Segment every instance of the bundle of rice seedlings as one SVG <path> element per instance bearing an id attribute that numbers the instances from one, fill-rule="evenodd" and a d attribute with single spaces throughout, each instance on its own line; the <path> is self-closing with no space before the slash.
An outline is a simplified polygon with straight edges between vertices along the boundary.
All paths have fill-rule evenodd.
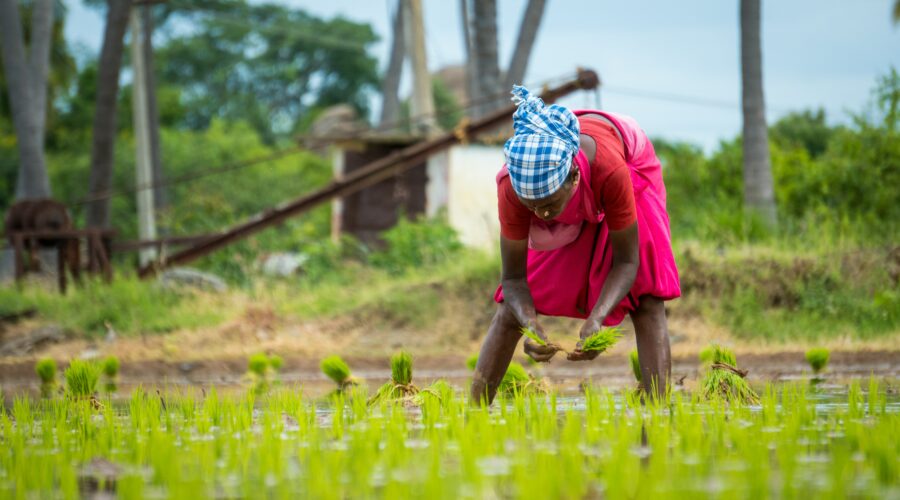
<path id="1" fill-rule="evenodd" d="M 581 348 L 581 352 L 596 352 L 600 353 L 604 352 L 617 343 L 622 337 L 620 330 L 614 326 L 609 328 L 602 328 L 591 336 L 583 340 Z"/>
<path id="2" fill-rule="evenodd" d="M 250 356 L 248 360 L 248 371 L 247 375 L 253 384 L 253 391 L 258 394 L 265 393 L 268 389 L 269 385 L 267 375 L 269 367 L 269 357 L 263 353 L 258 353 Z"/>
<path id="3" fill-rule="evenodd" d="M 451 385 L 443 379 L 438 379 L 429 386 L 423 389 L 413 396 L 413 401 L 416 405 L 423 406 L 428 400 L 433 399 L 439 402 L 442 406 L 449 402 L 454 391 Z"/>
<path id="4" fill-rule="evenodd" d="M 639 384 L 642 380 L 642 376 L 638 353 L 637 350 L 630 350 L 629 357 L 631 366 L 635 379 Z"/>
<path id="5" fill-rule="evenodd" d="M 274 373 L 278 374 L 284 365 L 284 361 L 282 357 L 276 354 L 268 356 L 268 364 Z"/>
<path id="6" fill-rule="evenodd" d="M 824 348 L 811 348 L 804 354 L 813 371 L 816 375 L 820 374 L 825 368 L 829 360 L 830 352 Z"/>
<path id="7" fill-rule="evenodd" d="M 742 404 L 759 404 L 759 397 L 745 380 L 746 371 L 738 369 L 734 353 L 729 349 L 716 345 L 711 345 L 710 363 L 701 385 L 702 396 L 707 399 L 723 398 L 727 401 Z"/>
<path id="8" fill-rule="evenodd" d="M 116 380 L 119 372 L 120 366 L 119 360 L 114 356 L 109 356 L 102 362 L 102 371 L 106 378 L 104 387 L 107 392 L 115 392 L 117 389 Z"/>
<path id="9" fill-rule="evenodd" d="M 94 363 L 81 360 L 73 360 L 66 369 L 64 373 L 67 391 L 70 396 L 76 399 L 90 400 L 95 407 L 99 407 L 99 402 L 94 398 L 101 371 L 101 367 Z"/>
<path id="10" fill-rule="evenodd" d="M 546 392 L 547 389 L 544 383 L 533 376 L 518 362 L 512 361 L 508 367 L 498 387 L 498 393 L 506 395 L 512 395 L 518 392 L 533 391 Z M 478 359 L 478 355 L 474 355 L 467 360 L 467 365 L 470 370 L 474 370 Z"/>
<path id="11" fill-rule="evenodd" d="M 52 358 L 44 358 L 35 363 L 35 371 L 41 381 L 41 385 L 40 388 L 42 397 L 47 398 L 51 396 L 56 385 L 57 366 L 55 362 Z"/>
<path id="12" fill-rule="evenodd" d="M 383 400 L 411 400 L 410 398 L 420 391 L 412 382 L 412 359 L 410 354 L 405 351 L 401 351 L 390 358 L 392 379 L 380 387 L 374 396 L 370 399 L 369 404 L 373 404 Z"/>
<path id="13" fill-rule="evenodd" d="M 324 374 L 338 385 L 338 391 L 342 391 L 352 386 L 357 384 L 357 381 L 352 375 L 349 367 L 343 359 L 337 355 L 333 355 L 325 358 L 321 361 L 320 368 Z"/>

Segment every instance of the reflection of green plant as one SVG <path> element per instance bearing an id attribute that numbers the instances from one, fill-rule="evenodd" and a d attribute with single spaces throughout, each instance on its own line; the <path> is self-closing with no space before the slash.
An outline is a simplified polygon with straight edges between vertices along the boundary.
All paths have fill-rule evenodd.
<path id="1" fill-rule="evenodd" d="M 597 352 L 601 353 L 607 350 L 618 342 L 622 337 L 622 335 L 618 328 L 612 327 L 608 328 L 603 328 L 583 341 L 581 349 L 584 352 Z"/>
<path id="2" fill-rule="evenodd" d="M 813 348 L 806 351 L 805 356 L 812 369 L 815 374 L 818 374 L 823 371 L 829 361 L 830 355 L 828 349 L 822 348 Z"/>
<path id="3" fill-rule="evenodd" d="M 102 368 L 95 363 L 81 360 L 73 360 L 64 372 L 68 392 L 71 396 L 79 398 L 86 398 L 92 396 L 95 392 Z"/>
<path id="4" fill-rule="evenodd" d="M 642 376 L 638 352 L 637 350 L 632 350 L 629 354 L 630 363 L 635 378 L 638 382 L 642 382 Z"/>

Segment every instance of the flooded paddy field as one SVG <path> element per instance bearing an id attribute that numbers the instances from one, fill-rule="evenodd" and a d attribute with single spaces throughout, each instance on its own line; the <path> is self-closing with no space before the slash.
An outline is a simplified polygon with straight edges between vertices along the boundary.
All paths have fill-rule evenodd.
<path id="1" fill-rule="evenodd" d="M 23 395 L 11 397 L 0 419 L 0 496 L 10 498 L 62 497 L 181 498 L 407 498 L 680 498 L 691 496 L 730 498 L 797 497 L 897 498 L 900 494 L 900 380 L 882 377 L 832 378 L 814 385 L 808 380 L 754 383 L 761 397 L 758 406 L 699 400 L 688 388 L 678 387 L 666 402 L 641 402 L 627 383 L 618 389 L 592 384 L 564 384 L 548 393 L 517 394 L 499 399 L 489 408 L 470 406 L 463 394 L 463 385 L 420 392 L 419 399 L 370 404 L 363 387 L 341 395 L 319 396 L 295 382 L 285 382 L 261 393 L 239 388 L 164 387 L 139 389 L 95 400 L 58 396 L 43 400 Z"/>

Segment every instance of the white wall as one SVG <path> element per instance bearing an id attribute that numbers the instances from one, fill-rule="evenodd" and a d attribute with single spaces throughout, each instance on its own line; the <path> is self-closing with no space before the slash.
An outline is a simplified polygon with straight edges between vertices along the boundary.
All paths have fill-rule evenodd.
<path id="1" fill-rule="evenodd" d="M 502 148 L 495 146 L 471 145 L 457 145 L 447 151 L 447 213 L 450 225 L 458 231 L 461 240 L 465 245 L 497 252 L 499 243 L 499 227 L 495 178 L 504 161 Z"/>

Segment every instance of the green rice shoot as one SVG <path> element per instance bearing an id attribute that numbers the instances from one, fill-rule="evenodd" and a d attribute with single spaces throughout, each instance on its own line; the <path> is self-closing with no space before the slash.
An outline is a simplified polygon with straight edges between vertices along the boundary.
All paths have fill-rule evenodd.
<path id="1" fill-rule="evenodd" d="M 390 358 L 392 378 L 395 384 L 402 385 L 408 385 L 412 383 L 412 356 L 406 351 L 401 351 Z"/>
<path id="2" fill-rule="evenodd" d="M 320 367 L 323 373 L 330 379 L 336 383 L 339 387 L 343 387 L 349 383 L 352 377 L 350 368 L 344 360 L 339 355 L 332 355 L 325 358 L 321 361 Z"/>
<path id="3" fill-rule="evenodd" d="M 633 374 L 637 382 L 640 383 L 642 380 L 642 376 L 638 352 L 637 350 L 631 350 L 629 354 L 629 359 Z"/>
<path id="4" fill-rule="evenodd" d="M 826 367 L 830 357 L 829 349 L 821 348 L 812 348 L 805 352 L 805 357 L 811 368 L 816 375 L 820 374 Z"/>
<path id="5" fill-rule="evenodd" d="M 87 398 L 92 396 L 96 391 L 97 386 L 102 368 L 95 363 L 81 360 L 73 360 L 64 372 L 64 376 L 66 380 L 66 387 L 70 396 L 77 398 Z"/>
<path id="6" fill-rule="evenodd" d="M 117 357 L 113 356 L 108 356 L 110 357 L 105 358 L 102 365 L 103 374 L 108 378 L 112 379 L 118 376 L 119 371 L 120 367 L 120 363 Z"/>
<path id="7" fill-rule="evenodd" d="M 547 342 L 545 341 L 532 330 L 526 327 L 522 327 L 520 330 L 523 335 L 537 344 L 542 346 L 546 346 Z"/>
<path id="8" fill-rule="evenodd" d="M 284 365 L 284 360 L 280 355 L 274 354 L 269 356 L 268 361 L 269 366 L 275 373 L 280 372 Z"/>
<path id="9" fill-rule="evenodd" d="M 390 363 L 391 367 L 391 380 L 381 386 L 369 400 L 369 404 L 375 404 L 382 401 L 402 401 L 413 404 L 417 404 L 414 396 L 420 391 L 412 382 L 412 357 L 407 351 L 400 351 L 391 357 Z"/>
<path id="10" fill-rule="evenodd" d="M 43 358 L 36 362 L 35 367 L 35 371 L 43 385 L 50 385 L 55 384 L 57 371 L 57 366 L 55 360 L 51 358 Z"/>
<path id="11" fill-rule="evenodd" d="M 720 399 L 731 403 L 742 404 L 758 404 L 760 400 L 756 392 L 752 389 L 744 378 L 745 373 L 738 370 L 735 354 L 729 349 L 718 345 L 712 345 L 710 352 L 710 362 L 700 386 L 701 395 L 708 400 Z"/>
<path id="12" fill-rule="evenodd" d="M 604 352 L 617 343 L 622 337 L 620 330 L 614 326 L 609 328 L 602 328 L 590 336 L 583 340 L 581 347 L 581 352 L 596 352 L 600 353 Z"/>
<path id="13" fill-rule="evenodd" d="M 257 377 L 264 378 L 269 366 L 269 359 L 267 355 L 263 353 L 258 353 L 250 356 L 248 360 L 248 371 Z"/>

